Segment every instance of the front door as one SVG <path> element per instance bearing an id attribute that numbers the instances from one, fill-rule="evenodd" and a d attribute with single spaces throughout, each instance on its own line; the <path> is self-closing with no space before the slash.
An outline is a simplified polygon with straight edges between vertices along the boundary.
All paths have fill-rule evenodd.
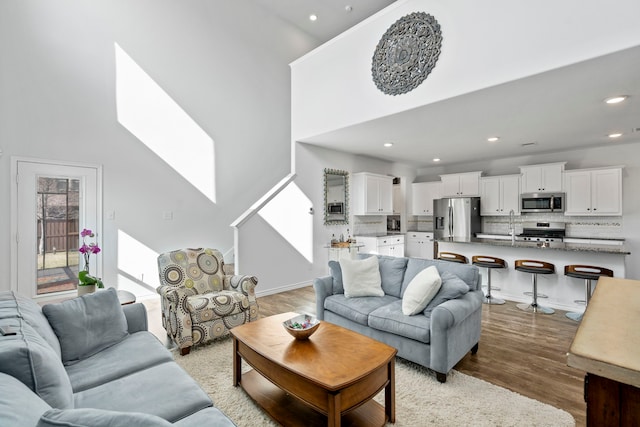
<path id="1" fill-rule="evenodd" d="M 99 203 L 101 199 L 100 176 L 101 170 L 100 166 L 82 166 L 27 159 L 17 160 L 15 165 L 17 180 L 14 212 L 15 220 L 16 241 L 14 246 L 12 267 L 17 285 L 17 292 L 25 296 L 41 299 L 75 293 L 78 281 L 77 276 L 79 268 L 84 268 L 84 263 L 78 252 L 81 242 L 80 231 L 85 228 L 94 231 L 96 235 L 95 239 L 101 247 L 101 223 Z M 97 258 L 92 256 L 90 270 L 96 276 L 101 276 L 101 263 L 96 262 Z"/>

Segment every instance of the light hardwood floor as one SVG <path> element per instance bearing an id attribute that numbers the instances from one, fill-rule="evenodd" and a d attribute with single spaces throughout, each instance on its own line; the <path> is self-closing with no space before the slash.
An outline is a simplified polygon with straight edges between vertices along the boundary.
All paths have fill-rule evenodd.
<path id="1" fill-rule="evenodd" d="M 586 425 L 586 407 L 583 397 L 583 386 L 584 372 L 566 366 L 566 355 L 579 324 L 565 317 L 565 312 L 559 311 L 552 315 L 532 314 L 520 311 L 512 301 L 504 305 L 483 305 L 482 330 L 478 353 L 474 355 L 468 354 L 453 368 L 459 371 L 567 411 L 575 418 L 577 427 Z M 315 296 L 312 286 L 307 286 L 299 289 L 258 298 L 261 317 L 290 311 L 302 313 L 315 314 Z M 162 340 L 166 337 L 160 321 L 159 300 L 145 300 L 148 311 L 150 330 Z"/>

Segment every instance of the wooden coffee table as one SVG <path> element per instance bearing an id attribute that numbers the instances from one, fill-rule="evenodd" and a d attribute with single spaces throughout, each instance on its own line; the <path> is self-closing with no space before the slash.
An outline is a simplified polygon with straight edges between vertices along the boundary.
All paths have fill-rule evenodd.
<path id="1" fill-rule="evenodd" d="M 231 329 L 234 351 L 233 380 L 234 386 L 240 385 L 273 419 L 287 426 L 382 426 L 387 422 L 395 423 L 395 361 L 396 349 L 365 336 L 327 322 L 322 322 L 318 329 L 308 340 L 298 341 L 286 332 L 281 323 L 293 317 L 298 313 L 285 313 L 255 321 Z M 386 390 L 384 407 L 372 400 L 382 389 Z M 253 369 L 243 374 L 241 368 L 243 358 Z"/>

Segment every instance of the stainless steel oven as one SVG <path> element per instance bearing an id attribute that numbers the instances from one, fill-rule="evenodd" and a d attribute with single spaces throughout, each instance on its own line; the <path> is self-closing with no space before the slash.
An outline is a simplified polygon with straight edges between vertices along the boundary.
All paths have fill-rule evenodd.
<path id="1" fill-rule="evenodd" d="M 525 193 L 520 195 L 520 209 L 522 213 L 564 212 L 565 208 L 565 193 Z"/>

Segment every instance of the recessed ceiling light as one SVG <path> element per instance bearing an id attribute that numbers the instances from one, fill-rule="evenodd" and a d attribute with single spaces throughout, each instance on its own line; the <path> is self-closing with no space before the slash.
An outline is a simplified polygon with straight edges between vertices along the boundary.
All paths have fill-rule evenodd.
<path id="1" fill-rule="evenodd" d="M 486 140 L 489 142 L 495 142 L 499 140 L 499 137 L 490 137 Z"/>
<path id="2" fill-rule="evenodd" d="M 354 8 L 350 5 L 346 5 L 345 7 L 345 11 L 348 13 L 352 11 L 353 9 Z"/>
<path id="3" fill-rule="evenodd" d="M 433 162 L 438 162 L 442 159 L 439 158 L 433 158 Z"/>
<path id="4" fill-rule="evenodd" d="M 616 104 L 624 101 L 629 97 L 625 95 L 620 95 L 618 96 L 612 97 L 605 99 L 605 102 L 608 104 Z"/>
<path id="5" fill-rule="evenodd" d="M 620 133 L 612 133 L 607 136 L 610 138 L 617 138 L 622 136 L 624 134 Z"/>
<path id="6" fill-rule="evenodd" d="M 394 144 L 390 142 L 382 144 L 385 146 L 383 147 L 392 147 Z"/>
<path id="7" fill-rule="evenodd" d="M 309 17 L 309 20 L 314 21 L 316 21 L 318 19 L 317 15 L 313 14 L 312 13 Z"/>

